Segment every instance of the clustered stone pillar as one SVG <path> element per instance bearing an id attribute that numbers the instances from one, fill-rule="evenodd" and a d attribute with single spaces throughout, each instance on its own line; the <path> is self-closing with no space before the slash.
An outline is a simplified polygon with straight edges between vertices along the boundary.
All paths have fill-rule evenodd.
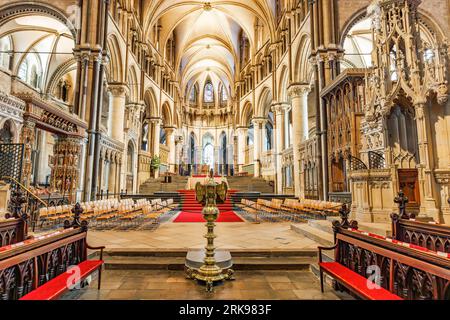
<path id="1" fill-rule="evenodd" d="M 276 179 L 276 193 L 281 194 L 283 193 L 283 189 L 282 164 L 282 152 L 285 147 L 283 141 L 284 143 L 283 134 L 283 121 L 284 115 L 287 110 L 290 106 L 284 103 L 273 104 L 272 111 L 275 115 L 275 153 L 276 153 L 275 157 Z"/>
<path id="2" fill-rule="evenodd" d="M 162 121 L 161 118 L 151 118 L 150 120 L 153 126 L 154 131 L 153 132 L 153 139 L 152 143 L 153 147 L 153 156 L 160 156 L 160 137 L 161 125 Z M 154 174 L 154 178 L 157 179 L 159 176 L 159 170 L 155 170 Z"/>
<path id="3" fill-rule="evenodd" d="M 169 160 L 168 158 L 169 164 L 169 172 L 175 173 L 175 160 L 176 156 L 175 143 L 175 133 L 174 135 L 176 128 L 174 127 L 165 127 L 166 135 L 167 139 L 167 143 L 169 150 Z"/>
<path id="4" fill-rule="evenodd" d="M 116 174 L 117 166 L 116 161 L 114 153 L 113 155 L 111 155 L 109 166 L 109 174 L 108 185 L 108 189 L 110 193 L 116 193 L 116 187 L 115 189 L 116 183 Z"/>
<path id="5" fill-rule="evenodd" d="M 245 163 L 245 147 L 246 143 L 245 139 L 248 128 L 246 127 L 239 127 L 236 129 L 237 141 L 237 158 L 238 172 L 242 172 L 243 168 L 243 166 Z"/>
<path id="6" fill-rule="evenodd" d="M 293 143 L 294 167 L 294 178 L 295 196 L 300 197 L 303 192 L 300 187 L 300 153 L 299 148 L 302 143 L 305 142 L 307 136 L 306 132 L 308 129 L 305 125 L 305 119 L 303 119 L 309 115 L 305 114 L 305 110 L 307 106 L 307 96 L 310 91 L 310 86 L 306 84 L 294 84 L 289 87 L 289 94 L 292 99 L 292 108 L 293 130 L 292 138 Z"/>
<path id="7" fill-rule="evenodd" d="M 124 118 L 125 114 L 126 94 L 128 89 L 125 84 L 116 84 L 108 86 L 111 93 L 112 101 L 111 100 L 112 108 L 112 116 L 111 114 L 112 122 L 112 137 L 113 139 L 123 143 L 124 141 Z"/>
<path id="8" fill-rule="evenodd" d="M 262 131 L 262 126 L 265 120 L 264 118 L 255 118 L 252 120 L 254 127 L 254 143 L 253 147 L 254 157 L 254 176 L 257 177 L 257 178 L 261 176 L 261 165 L 262 135 L 263 129 Z"/>

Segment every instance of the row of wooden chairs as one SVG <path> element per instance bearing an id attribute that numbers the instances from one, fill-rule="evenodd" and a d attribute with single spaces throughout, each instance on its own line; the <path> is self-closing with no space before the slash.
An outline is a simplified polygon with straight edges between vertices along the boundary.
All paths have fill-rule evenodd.
<path id="1" fill-rule="evenodd" d="M 297 216 L 304 218 L 324 218 L 328 216 L 337 216 L 342 205 L 341 203 L 306 199 L 273 199 L 269 200 L 263 199 L 259 199 L 255 202 L 247 199 L 242 199 L 240 205 L 237 206 L 248 213 L 258 215 L 270 214 L 271 216 L 290 220 Z"/>
<path id="2" fill-rule="evenodd" d="M 338 216 L 340 208 L 342 207 L 342 203 L 333 202 L 327 201 L 304 199 L 296 200 L 298 199 L 286 199 L 282 205 L 281 204 L 281 209 L 289 212 L 306 214 L 318 216 Z"/>
<path id="3" fill-rule="evenodd" d="M 262 199 L 258 199 L 257 202 L 246 199 L 242 199 L 239 207 L 245 212 L 252 215 L 255 223 L 259 223 L 261 221 L 277 222 L 282 221 L 295 221 L 300 222 L 305 221 L 298 216 L 283 211 L 280 207 L 283 201 L 278 199 L 274 199 L 270 201 Z"/>
<path id="4" fill-rule="evenodd" d="M 135 225 L 140 224 L 143 220 L 157 222 L 160 216 L 170 211 L 176 207 L 174 203 L 173 199 L 164 200 L 156 199 L 150 201 L 146 199 L 138 199 L 135 204 L 134 199 L 106 199 L 97 201 L 81 203 L 79 204 L 84 209 L 80 219 L 88 221 L 91 227 L 100 227 L 111 226 L 112 221 L 116 225 L 120 225 L 122 222 Z M 41 222 L 41 227 L 46 223 L 51 226 L 57 225 L 72 217 L 73 213 L 71 211 L 74 206 L 68 205 L 63 206 L 41 208 L 39 211 L 39 219 Z"/>

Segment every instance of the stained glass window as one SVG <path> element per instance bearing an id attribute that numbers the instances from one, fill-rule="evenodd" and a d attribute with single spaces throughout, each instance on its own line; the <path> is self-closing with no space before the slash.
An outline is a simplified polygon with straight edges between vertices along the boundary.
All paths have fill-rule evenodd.
<path id="1" fill-rule="evenodd" d="M 225 87 L 222 87 L 222 96 L 221 94 L 222 101 L 226 101 L 228 100 L 228 96 L 227 91 Z"/>
<path id="2" fill-rule="evenodd" d="M 209 103 L 215 102 L 214 101 L 214 91 L 213 86 L 211 82 L 209 82 L 205 85 L 204 96 L 204 102 Z"/>
<path id="3" fill-rule="evenodd" d="M 197 94 L 196 89 L 196 87 L 194 86 L 191 91 L 190 96 L 190 102 L 196 102 L 197 99 L 196 98 Z"/>

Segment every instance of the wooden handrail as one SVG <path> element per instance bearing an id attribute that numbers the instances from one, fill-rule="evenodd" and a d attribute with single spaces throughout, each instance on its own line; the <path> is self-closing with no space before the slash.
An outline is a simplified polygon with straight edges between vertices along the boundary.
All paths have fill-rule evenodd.
<path id="1" fill-rule="evenodd" d="M 29 194 L 34 198 L 40 202 L 42 204 L 47 207 L 48 207 L 48 203 L 47 203 L 39 197 L 28 188 L 21 183 L 19 181 L 12 177 L 8 176 L 5 176 L 1 178 L 11 180 L 13 181 Z"/>

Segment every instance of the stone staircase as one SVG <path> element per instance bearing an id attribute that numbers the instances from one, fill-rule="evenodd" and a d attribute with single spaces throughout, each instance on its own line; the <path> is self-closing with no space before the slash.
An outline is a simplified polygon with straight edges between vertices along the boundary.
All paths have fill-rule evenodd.
<path id="1" fill-rule="evenodd" d="M 148 180 L 140 186 L 139 191 L 140 194 L 150 195 L 154 194 L 158 192 L 176 192 L 179 190 L 184 190 L 188 181 L 188 177 L 174 176 L 172 178 L 172 183 L 164 183 L 164 176 L 157 179 L 152 178 Z"/>
<path id="2" fill-rule="evenodd" d="M 227 177 L 228 182 L 231 189 L 241 191 L 265 193 L 270 194 L 274 193 L 274 189 L 265 179 L 261 178 L 257 178 L 249 176 L 245 177 Z"/>

